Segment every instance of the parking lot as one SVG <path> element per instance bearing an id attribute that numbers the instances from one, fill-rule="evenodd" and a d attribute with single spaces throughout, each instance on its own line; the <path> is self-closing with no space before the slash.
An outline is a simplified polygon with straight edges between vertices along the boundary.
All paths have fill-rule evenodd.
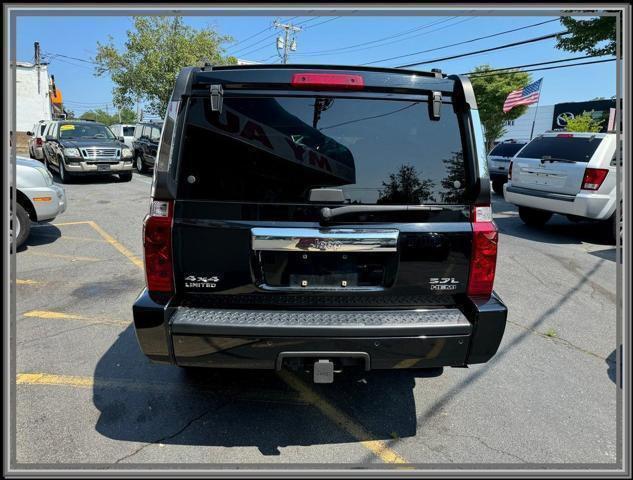
<path id="1" fill-rule="evenodd" d="M 524 226 L 514 207 L 493 194 L 495 220 L 501 232 L 495 289 L 508 306 L 509 314 L 505 335 L 497 355 L 487 364 L 439 370 L 371 372 L 365 375 L 337 377 L 333 385 L 316 385 L 298 374 L 227 371 L 191 375 L 174 366 L 150 364 L 138 348 L 132 322 L 132 303 L 144 285 L 140 226 L 148 207 L 151 176 L 135 174 L 130 183 L 119 182 L 115 176 L 81 180 L 65 186 L 69 209 L 52 223 L 35 226 L 25 248 L 17 253 L 16 384 L 16 461 L 19 466 L 50 464 L 147 464 L 216 465 L 239 464 L 241 469 L 264 464 L 307 465 L 325 468 L 342 464 L 362 464 L 368 468 L 406 464 L 513 464 L 602 464 L 603 468 L 616 467 L 616 252 L 603 238 L 595 224 L 577 224 L 556 216 L 540 231 Z"/>

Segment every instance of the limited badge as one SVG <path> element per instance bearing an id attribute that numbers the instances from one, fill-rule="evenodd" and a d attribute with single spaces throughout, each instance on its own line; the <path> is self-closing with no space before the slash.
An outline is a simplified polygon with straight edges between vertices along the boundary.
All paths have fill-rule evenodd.
<path id="1" fill-rule="evenodd" d="M 184 287 L 190 289 L 215 289 L 220 280 L 219 276 L 215 275 L 194 275 L 193 274 L 185 276 L 185 280 Z"/>

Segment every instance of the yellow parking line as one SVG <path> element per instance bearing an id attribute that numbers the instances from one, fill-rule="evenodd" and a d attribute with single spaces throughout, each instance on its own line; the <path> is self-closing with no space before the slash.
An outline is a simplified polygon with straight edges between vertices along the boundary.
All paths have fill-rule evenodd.
<path id="1" fill-rule="evenodd" d="M 110 235 L 94 221 L 88 221 L 88 223 L 95 231 L 101 235 L 104 240 L 111 245 L 130 260 L 134 264 L 141 269 L 144 268 L 144 264 L 142 260 L 135 255 L 128 249 Z"/>
<path id="2" fill-rule="evenodd" d="M 50 234 L 37 234 L 37 237 L 50 238 L 58 238 L 66 240 L 73 240 L 80 241 L 95 242 L 108 243 L 103 240 L 104 239 L 98 238 L 90 238 L 74 236 L 64 235 L 59 236 Z"/>
<path id="3" fill-rule="evenodd" d="M 28 254 L 36 256 L 42 256 L 56 258 L 65 259 L 69 259 L 72 261 L 99 261 L 103 259 L 93 257 L 75 256 L 71 255 L 59 254 L 40 252 L 36 252 L 31 249 L 27 250 Z"/>
<path id="4" fill-rule="evenodd" d="M 88 221 L 77 221 L 73 222 L 68 222 L 51 224 L 51 225 L 56 226 L 66 226 L 73 225 L 86 224 L 90 222 Z"/>
<path id="5" fill-rule="evenodd" d="M 107 243 L 111 245 L 139 268 L 144 268 L 143 260 L 138 257 L 118 241 L 95 222 L 91 220 L 85 221 L 68 222 L 53 224 L 55 226 L 64 226 L 85 224 L 91 226 L 103 239 Z"/>
<path id="6" fill-rule="evenodd" d="M 91 388 L 94 384 L 93 378 L 91 377 L 70 376 L 64 375 L 56 375 L 41 373 L 21 373 L 16 376 L 16 384 L 45 385 L 61 385 L 85 388 Z"/>
<path id="7" fill-rule="evenodd" d="M 131 325 L 131 321 L 117 320 L 107 319 L 95 317 L 91 317 L 75 314 L 70 314 L 61 312 L 37 310 L 33 310 L 22 314 L 23 317 L 47 319 L 75 320 L 98 324 L 105 324 L 127 326 Z"/>
<path id="8" fill-rule="evenodd" d="M 282 370 L 279 374 L 285 382 L 300 393 L 306 400 L 317 408 L 332 421 L 358 440 L 362 445 L 373 453 L 384 462 L 390 464 L 409 464 L 409 462 L 400 455 L 391 449 L 384 441 L 378 440 L 366 440 L 373 436 L 363 427 L 350 418 L 337 408 L 311 389 L 302 381 L 294 375 L 287 371 Z"/>
<path id="9" fill-rule="evenodd" d="M 16 279 L 16 284 L 21 285 L 35 285 L 43 283 L 38 281 L 33 280 L 25 279 Z"/>
<path id="10" fill-rule="evenodd" d="M 16 384 L 25 385 L 38 385 L 61 386 L 86 389 L 95 387 L 102 388 L 122 388 L 147 392 L 151 390 L 163 393 L 169 389 L 181 393 L 196 393 L 202 390 L 214 390 L 218 387 L 214 384 L 162 382 L 140 382 L 135 379 L 96 378 L 89 376 L 59 375 L 47 373 L 18 373 L 16 377 Z M 246 392 L 237 388 L 223 388 L 222 392 L 229 395 L 234 395 L 236 401 L 245 400 L 250 401 L 272 403 L 287 403 L 303 405 L 308 403 L 302 398 L 277 391 L 265 391 L 259 390 L 252 392 Z"/>

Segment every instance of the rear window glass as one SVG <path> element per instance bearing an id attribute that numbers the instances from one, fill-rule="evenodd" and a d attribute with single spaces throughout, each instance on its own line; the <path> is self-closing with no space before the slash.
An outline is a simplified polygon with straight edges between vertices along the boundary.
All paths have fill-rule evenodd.
<path id="1" fill-rule="evenodd" d="M 440 121 L 430 120 L 428 104 L 424 101 L 385 100 L 320 97 L 281 97 L 233 98 L 224 96 L 222 114 L 211 111 L 209 98 L 190 98 L 179 171 L 181 197 L 222 201 L 280 203 L 307 203 L 311 189 L 325 187 L 342 189 L 346 204 L 390 204 L 463 203 L 465 187 L 464 154 L 459 120 L 450 105 L 443 105 Z"/>
<path id="2" fill-rule="evenodd" d="M 134 134 L 135 128 L 133 127 L 123 127 L 123 136 L 133 136 Z"/>
<path id="3" fill-rule="evenodd" d="M 601 142 L 602 138 L 590 137 L 538 137 L 530 142 L 521 152 L 520 156 L 523 158 L 532 158 L 541 159 L 546 156 L 579 162 L 588 162 Z"/>
<path id="4" fill-rule="evenodd" d="M 489 155 L 493 156 L 512 157 L 526 144 L 524 143 L 502 143 L 495 146 Z"/>

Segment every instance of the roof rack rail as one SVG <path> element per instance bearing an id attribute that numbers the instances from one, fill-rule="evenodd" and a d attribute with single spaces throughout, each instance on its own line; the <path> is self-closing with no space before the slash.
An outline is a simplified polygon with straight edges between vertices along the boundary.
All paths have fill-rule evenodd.
<path id="1" fill-rule="evenodd" d="M 346 65 L 303 64 L 252 64 L 248 65 L 220 65 L 212 67 L 215 70 L 245 69 L 268 69 L 272 68 L 277 69 L 307 69 L 314 68 L 334 70 L 378 71 L 410 73 L 425 76 L 443 78 L 444 74 L 440 73 L 440 77 L 436 72 L 428 71 L 424 71 L 396 68 Z"/>

